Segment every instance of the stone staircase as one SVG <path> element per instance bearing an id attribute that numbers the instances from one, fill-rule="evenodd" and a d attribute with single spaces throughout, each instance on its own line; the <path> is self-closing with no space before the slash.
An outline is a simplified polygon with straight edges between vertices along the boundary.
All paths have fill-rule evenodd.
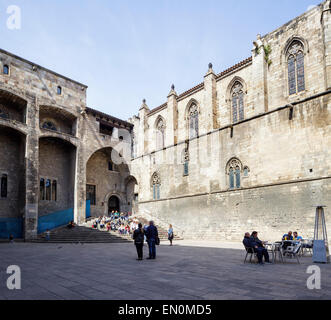
<path id="1" fill-rule="evenodd" d="M 131 241 L 130 238 L 126 237 L 113 233 L 108 233 L 110 232 L 96 230 L 85 226 L 77 226 L 71 230 L 66 227 L 62 227 L 51 231 L 50 236 L 50 240 L 46 242 L 45 234 L 40 234 L 36 240 L 32 240 L 29 242 L 40 243 L 127 243 Z"/>
<path id="2" fill-rule="evenodd" d="M 168 230 L 167 230 L 156 224 L 157 230 L 158 228 L 159 237 L 161 241 L 167 241 L 168 239 Z M 149 225 L 149 221 L 146 218 L 140 217 L 138 215 L 137 219 L 143 226 L 145 225 Z M 176 236 L 176 232 L 174 235 L 174 241 L 183 240 L 182 238 L 177 235 Z"/>

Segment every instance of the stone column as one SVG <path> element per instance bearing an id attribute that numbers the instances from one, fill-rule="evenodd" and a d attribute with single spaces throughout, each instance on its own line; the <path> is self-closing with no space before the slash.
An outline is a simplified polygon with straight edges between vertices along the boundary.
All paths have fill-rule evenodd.
<path id="1" fill-rule="evenodd" d="M 74 222 L 78 224 L 85 222 L 86 218 L 86 161 L 85 161 L 83 148 L 81 143 L 77 146 L 76 153 L 76 159 L 75 180 L 74 215 Z"/>
<path id="2" fill-rule="evenodd" d="M 178 135 L 178 109 L 177 94 L 175 90 L 175 86 L 173 85 L 172 84 L 171 90 L 168 96 L 167 109 L 166 138 L 165 145 L 166 147 L 171 146 L 172 146 L 177 143 Z"/>
<path id="3" fill-rule="evenodd" d="M 141 156 L 148 152 L 148 138 L 149 140 L 148 133 L 148 129 L 147 116 L 150 111 L 146 103 L 146 102 L 145 98 L 141 107 L 139 111 L 139 116 L 140 120 L 139 125 L 138 149 L 138 156 Z"/>
<path id="4" fill-rule="evenodd" d="M 264 44 L 262 40 L 260 35 L 258 35 L 257 39 L 254 43 L 254 48 L 252 51 L 253 62 L 252 65 L 252 87 L 251 91 L 253 94 L 253 104 L 255 108 L 257 114 L 261 114 L 268 111 L 268 102 L 267 79 L 268 65 L 266 61 L 265 51 L 264 48 Z"/>
<path id="5" fill-rule="evenodd" d="M 206 111 L 205 115 L 203 116 L 206 124 L 204 129 L 202 128 L 201 134 L 210 132 L 215 129 L 219 128 L 218 119 L 217 101 L 216 80 L 216 76 L 212 68 L 212 64 L 210 62 L 209 69 L 207 73 L 204 78 L 204 107 Z"/>
<path id="6" fill-rule="evenodd" d="M 75 176 L 74 199 L 74 223 L 79 224 L 85 222 L 86 218 L 86 166 L 88 159 L 86 159 L 86 150 L 85 145 L 89 145 L 86 141 L 86 137 L 88 129 L 87 123 L 88 119 L 87 118 L 85 106 L 81 106 L 81 111 L 79 116 L 76 121 L 76 137 L 78 138 L 79 142 L 76 147 Z"/>
<path id="7" fill-rule="evenodd" d="M 26 161 L 26 198 L 25 203 L 24 226 L 24 236 L 25 240 L 35 239 L 37 237 L 38 219 L 39 179 L 39 139 L 37 131 L 39 124 L 39 109 L 36 104 L 36 98 L 32 97 L 27 106 L 26 114 L 27 124 L 30 128 L 26 140 L 25 163 Z"/>
<path id="8" fill-rule="evenodd" d="M 322 24 L 324 40 L 325 54 L 325 63 L 326 83 L 326 90 L 330 89 L 331 87 L 331 1 L 329 0 L 324 3 L 323 7 L 322 20 Z"/>

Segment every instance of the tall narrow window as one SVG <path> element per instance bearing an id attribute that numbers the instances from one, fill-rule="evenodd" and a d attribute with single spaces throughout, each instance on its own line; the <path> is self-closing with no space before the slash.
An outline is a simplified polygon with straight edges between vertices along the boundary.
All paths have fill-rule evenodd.
<path id="1" fill-rule="evenodd" d="M 159 200 L 160 198 L 160 192 L 161 180 L 159 175 L 157 174 L 159 173 L 154 173 L 152 177 L 152 182 L 153 196 L 153 200 Z"/>
<path id="2" fill-rule="evenodd" d="M 199 115 L 198 108 L 196 104 L 192 104 L 188 111 L 189 113 L 188 117 L 189 119 L 189 138 L 192 139 L 197 138 L 199 135 Z"/>
<path id="3" fill-rule="evenodd" d="M 108 164 L 108 170 L 110 171 L 114 171 L 114 166 L 112 161 L 109 161 Z"/>
<path id="4" fill-rule="evenodd" d="M 47 178 L 45 187 L 46 189 L 46 201 L 51 201 L 51 181 L 52 180 L 48 179 Z"/>
<path id="5" fill-rule="evenodd" d="M 7 198 L 8 188 L 8 178 L 6 174 L 3 174 L 1 178 L 1 198 Z"/>
<path id="6" fill-rule="evenodd" d="M 8 65 L 4 65 L 3 68 L 3 74 L 8 75 L 9 75 L 9 66 Z"/>
<path id="7" fill-rule="evenodd" d="M 241 186 L 241 171 L 239 166 L 237 166 L 236 169 L 236 188 L 240 188 Z"/>
<path id="8" fill-rule="evenodd" d="M 189 174 L 189 162 L 188 161 L 184 163 L 184 176 L 188 176 Z"/>
<path id="9" fill-rule="evenodd" d="M 164 147 L 165 139 L 165 124 L 163 119 L 161 118 L 160 118 L 157 123 L 156 126 L 156 148 L 157 150 L 165 148 Z"/>
<path id="10" fill-rule="evenodd" d="M 245 117 L 244 114 L 244 94 L 243 85 L 238 81 L 237 80 L 231 90 L 232 104 L 232 115 L 233 123 L 237 123 L 239 121 L 243 121 Z"/>
<path id="11" fill-rule="evenodd" d="M 57 201 L 57 182 L 55 179 L 52 183 L 52 201 Z"/>
<path id="12" fill-rule="evenodd" d="M 230 189 L 234 189 L 235 184 L 234 183 L 234 172 L 233 168 L 230 168 L 229 173 L 229 180 L 230 178 L 229 183 Z"/>
<path id="13" fill-rule="evenodd" d="M 63 87 L 59 86 L 57 88 L 57 94 L 60 95 L 62 94 L 62 88 Z"/>
<path id="14" fill-rule="evenodd" d="M 40 200 L 45 200 L 45 181 L 42 177 L 40 180 Z"/>
<path id="15" fill-rule="evenodd" d="M 184 170 L 183 174 L 184 176 L 188 176 L 189 174 L 189 150 L 187 149 L 186 148 L 183 152 L 183 158 Z"/>
<path id="16" fill-rule="evenodd" d="M 96 186 L 94 185 L 87 185 L 86 188 L 86 200 L 90 200 L 90 204 L 92 205 L 96 205 Z"/>
<path id="17" fill-rule="evenodd" d="M 292 95 L 301 92 L 305 90 L 305 82 L 304 59 L 304 48 L 303 44 L 299 41 L 295 39 L 290 46 L 287 52 L 288 75 L 289 89 L 289 94 Z"/>
<path id="18" fill-rule="evenodd" d="M 229 177 L 229 188 L 232 190 L 241 188 L 241 174 L 243 170 L 243 167 L 239 159 L 234 158 L 230 160 L 227 166 L 227 173 Z"/>

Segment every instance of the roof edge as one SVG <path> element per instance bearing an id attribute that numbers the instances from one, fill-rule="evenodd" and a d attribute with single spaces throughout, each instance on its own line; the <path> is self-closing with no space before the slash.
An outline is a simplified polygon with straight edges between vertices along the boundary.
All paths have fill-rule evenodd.
<path id="1" fill-rule="evenodd" d="M 70 78 L 60 74 L 56 72 L 46 68 L 40 65 L 23 58 L 5 50 L 0 48 L 0 53 L 2 53 L 12 57 L 13 58 L 21 61 L 41 69 L 45 71 L 53 74 L 58 77 L 62 78 L 66 80 L 76 84 L 82 86 L 86 89 L 88 88 L 88 86 Z"/>
<path id="2" fill-rule="evenodd" d="M 216 80 L 220 80 L 221 77 L 223 77 L 228 74 L 251 63 L 253 59 L 252 56 L 246 59 L 245 59 L 231 67 L 227 69 L 216 75 Z M 186 91 L 179 95 L 177 99 L 180 100 L 199 90 L 203 89 L 204 85 L 203 81 L 202 83 L 201 83 Z M 162 110 L 166 107 L 167 103 L 165 103 L 151 110 L 147 115 L 151 115 L 158 111 Z"/>

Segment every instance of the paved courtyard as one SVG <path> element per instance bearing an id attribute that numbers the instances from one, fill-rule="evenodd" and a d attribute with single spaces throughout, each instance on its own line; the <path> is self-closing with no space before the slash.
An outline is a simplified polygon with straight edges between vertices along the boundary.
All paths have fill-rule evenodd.
<path id="1" fill-rule="evenodd" d="M 244 254 L 240 244 L 201 243 L 183 241 L 172 247 L 161 245 L 158 249 L 157 261 L 145 260 L 141 262 L 136 261 L 135 247 L 131 244 L 91 244 L 87 245 L 75 244 L 30 244 L 26 243 L 0 244 L 0 299 L 33 299 L 52 300 L 56 299 L 77 300 L 101 299 L 128 300 L 179 299 L 192 300 L 209 299 L 213 300 L 240 299 L 331 299 L 331 265 L 320 265 L 322 276 L 322 289 L 313 291 L 307 289 L 306 283 L 309 276 L 306 271 L 311 262 L 311 258 L 302 258 L 300 265 L 290 262 L 284 265 L 280 264 L 259 266 L 254 264 L 243 264 Z M 22 290 L 8 291 L 6 284 L 8 276 L 5 271 L 9 265 L 19 265 L 22 273 Z"/>

